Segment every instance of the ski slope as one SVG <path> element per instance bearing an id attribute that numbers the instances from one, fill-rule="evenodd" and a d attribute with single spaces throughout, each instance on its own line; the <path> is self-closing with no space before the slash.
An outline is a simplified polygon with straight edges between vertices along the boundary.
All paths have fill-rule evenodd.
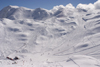
<path id="1" fill-rule="evenodd" d="M 86 8 L 82 8 L 85 7 L 81 4 L 79 4 L 76 8 L 74 7 L 70 4 L 66 5 L 68 6 L 59 5 L 61 6 L 55 6 L 53 9 L 49 10 L 41 8 L 34 9 L 30 9 L 25 7 L 11 6 L 11 5 L 4 8 L 0 11 L 0 66 L 3 67 L 68 67 L 100 67 L 100 9 L 94 8 L 88 9 L 91 7 Z M 6 58 L 7 57 L 13 58 L 17 56 L 20 59 L 18 60 L 13 61 Z"/>

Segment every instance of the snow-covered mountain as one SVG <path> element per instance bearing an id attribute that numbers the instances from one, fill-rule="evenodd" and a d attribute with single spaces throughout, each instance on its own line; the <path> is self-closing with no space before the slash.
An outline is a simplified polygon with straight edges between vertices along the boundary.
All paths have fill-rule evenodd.
<path id="1" fill-rule="evenodd" d="M 0 63 L 1 67 L 33 67 L 67 67 L 65 66 L 72 67 L 89 67 L 91 64 L 91 67 L 100 67 L 100 41 L 100 9 L 87 7 L 85 9 L 84 6 L 85 5 L 79 4 L 76 8 L 70 4 L 69 4 L 65 6 L 62 5 L 58 6 L 56 6 L 50 10 L 42 9 L 44 8 L 31 9 L 23 7 L 13 6 L 11 6 L 11 5 L 4 8 L 0 11 Z M 8 60 L 6 57 L 14 58 L 16 56 L 20 59 L 16 61 L 14 61 Z M 11 63 L 16 62 L 15 66 Z"/>
<path id="2" fill-rule="evenodd" d="M 42 20 L 42 19 L 47 17 L 50 16 L 50 12 L 47 12 L 47 10 L 40 8 L 34 9 L 36 10 L 32 9 L 29 9 L 24 7 L 12 6 L 11 5 L 6 7 L 0 11 L 0 18 L 7 18 L 12 20 L 19 19 L 31 19 Z"/>

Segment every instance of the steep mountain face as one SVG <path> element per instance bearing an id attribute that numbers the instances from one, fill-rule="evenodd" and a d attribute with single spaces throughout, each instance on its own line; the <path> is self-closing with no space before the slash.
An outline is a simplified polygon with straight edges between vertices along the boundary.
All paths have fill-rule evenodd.
<path id="1" fill-rule="evenodd" d="M 17 8 L 13 8 L 10 6 L 8 6 L 6 7 L 0 11 L 0 18 L 4 18 L 15 19 L 12 17 L 13 18 L 9 18 L 16 12 Z"/>
<path id="2" fill-rule="evenodd" d="M 32 15 L 33 19 L 38 20 L 43 20 L 41 19 L 46 18 L 50 16 L 50 15 L 51 14 L 44 9 L 39 8 L 35 9 Z"/>
<path id="3" fill-rule="evenodd" d="M 39 63 L 40 61 L 40 65 L 48 66 L 52 65 L 50 66 L 56 65 L 53 67 L 62 67 L 66 66 L 66 64 L 72 67 L 83 65 L 83 67 L 86 65 L 88 67 L 87 65 L 91 65 L 93 67 L 100 66 L 99 63 L 98 59 L 100 59 L 100 41 L 99 43 L 100 37 L 100 11 L 99 9 L 93 10 L 95 9 L 91 9 L 75 8 L 70 4 L 65 7 L 61 6 L 57 6 L 56 9 L 48 10 L 40 8 L 34 9 L 29 9 L 24 7 L 12 6 L 8 6 L 1 10 L 0 13 L 0 59 L 4 60 L 6 56 L 12 57 L 16 56 L 20 57 L 21 60 L 18 62 L 22 62 L 24 58 L 25 60 L 30 59 L 34 59 L 34 63 L 36 60 L 37 63 L 35 63 L 37 65 L 38 61 Z M 91 63 L 86 62 L 85 64 L 83 57 L 89 61 L 91 61 Z M 36 59 L 36 57 L 39 57 L 39 59 Z M 78 62 L 82 60 L 82 64 L 81 62 Z M 35 67 L 39 67 L 39 66 L 35 66 Z M 86 55 L 88 56 L 83 56 Z M 96 59 L 93 58 L 98 58 Z M 51 62 L 53 63 L 48 63 Z"/>
<path id="4" fill-rule="evenodd" d="M 73 15 L 75 9 L 62 8 L 59 9 L 55 12 L 54 12 L 53 16 L 55 16 L 59 18 L 60 17 L 66 17 L 72 15 Z"/>
<path id="5" fill-rule="evenodd" d="M 42 20 L 44 18 L 46 18 L 50 16 L 50 13 L 48 12 L 44 9 L 38 8 L 34 10 L 33 9 L 29 9 L 24 7 L 10 6 L 8 6 L 6 7 L 0 11 L 0 18 L 7 18 L 12 20 L 21 19 L 29 19 Z"/>
<path id="6" fill-rule="evenodd" d="M 30 17 L 32 12 L 32 11 L 24 8 L 24 7 L 10 6 L 8 6 L 6 7 L 0 11 L 0 18 L 7 18 L 13 20 L 18 19 L 22 19 L 25 18 L 23 19 L 28 18 L 32 18 Z"/>

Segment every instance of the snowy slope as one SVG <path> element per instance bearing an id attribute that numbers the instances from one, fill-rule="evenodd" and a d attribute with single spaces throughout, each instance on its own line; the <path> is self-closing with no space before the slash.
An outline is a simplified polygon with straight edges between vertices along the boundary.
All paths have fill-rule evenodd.
<path id="1" fill-rule="evenodd" d="M 67 67 L 65 66 L 72 67 L 90 67 L 88 66 L 95 67 L 100 67 L 100 41 L 100 9 L 88 9 L 82 8 L 78 6 L 75 8 L 70 4 L 66 5 L 68 6 L 59 5 L 61 6 L 55 6 L 52 10 L 48 10 L 41 8 L 34 9 L 24 8 L 26 7 L 11 6 L 11 5 L 6 7 L 0 11 L 0 63 L 1 67 Z M 15 61 L 8 60 L 6 57 L 14 58 L 15 56 L 19 57 L 19 60 Z"/>

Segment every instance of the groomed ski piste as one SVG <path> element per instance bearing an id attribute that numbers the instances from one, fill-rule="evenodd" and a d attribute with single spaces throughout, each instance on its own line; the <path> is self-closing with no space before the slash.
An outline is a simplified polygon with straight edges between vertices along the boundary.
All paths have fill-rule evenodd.
<path id="1" fill-rule="evenodd" d="M 100 0 L 99 0 L 93 4 L 78 4 L 76 8 L 71 4 L 69 4 L 65 6 L 61 5 L 57 6 L 56 5 L 53 9 L 49 10 L 43 8 L 31 9 L 25 7 L 11 6 L 11 5 L 4 8 L 0 11 L 0 67 L 100 67 L 100 4 Z"/>

